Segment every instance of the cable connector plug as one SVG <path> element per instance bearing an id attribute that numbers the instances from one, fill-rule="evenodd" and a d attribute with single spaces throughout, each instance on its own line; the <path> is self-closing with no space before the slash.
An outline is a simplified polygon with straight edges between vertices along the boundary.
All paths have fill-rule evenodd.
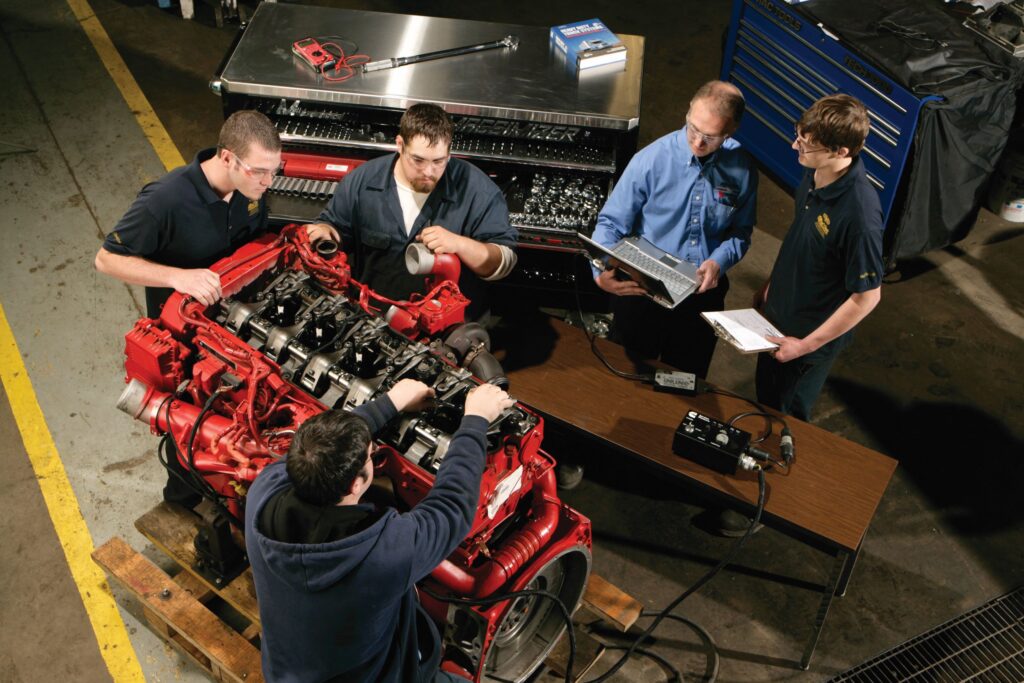
<path id="1" fill-rule="evenodd" d="M 794 441 L 791 432 L 788 427 L 784 427 L 781 432 L 780 447 L 780 452 L 784 461 L 787 465 L 791 463 L 795 456 L 795 450 Z"/>
<path id="2" fill-rule="evenodd" d="M 748 454 L 742 454 L 737 460 L 738 467 L 743 470 L 750 471 L 760 468 L 760 466 L 756 460 Z"/>
<path id="3" fill-rule="evenodd" d="M 746 455 L 763 462 L 767 462 L 771 459 L 770 455 L 767 451 L 755 446 L 748 446 L 746 453 Z"/>

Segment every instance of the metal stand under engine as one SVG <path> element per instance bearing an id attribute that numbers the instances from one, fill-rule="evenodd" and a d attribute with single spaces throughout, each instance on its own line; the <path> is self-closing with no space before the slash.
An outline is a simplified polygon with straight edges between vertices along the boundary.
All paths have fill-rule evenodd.
<path id="1" fill-rule="evenodd" d="M 412 507 L 427 494 L 460 420 L 466 393 L 480 381 L 506 382 L 490 351 L 486 332 L 479 325 L 462 323 L 467 302 L 456 286 L 458 264 L 420 252 L 409 254 L 410 271 L 435 275 L 428 294 L 405 302 L 385 299 L 351 278 L 344 253 L 323 242 L 311 246 L 302 227 L 293 225 L 259 239 L 212 266 L 220 275 L 224 299 L 209 309 L 178 293 L 171 296 L 158 320 L 141 319 L 126 336 L 127 387 L 117 406 L 167 438 L 192 482 L 236 521 L 241 518 L 246 490 L 263 468 L 287 452 L 293 433 L 306 419 L 328 408 L 350 409 L 387 391 L 397 381 L 411 376 L 435 388 L 437 405 L 425 412 L 401 417 L 381 435 L 378 468 L 391 478 L 399 507 Z M 590 572 L 591 522 L 557 498 L 553 458 L 542 450 L 543 419 L 518 404 L 489 426 L 487 460 L 476 514 L 469 536 L 421 585 L 439 595 L 480 600 L 528 588 L 555 593 L 570 610 L 579 602 Z M 545 598 L 522 596 L 479 607 L 436 600 L 421 590 L 421 601 L 444 632 L 443 667 L 478 681 L 523 681 L 539 666 L 565 629 L 558 609 Z"/>

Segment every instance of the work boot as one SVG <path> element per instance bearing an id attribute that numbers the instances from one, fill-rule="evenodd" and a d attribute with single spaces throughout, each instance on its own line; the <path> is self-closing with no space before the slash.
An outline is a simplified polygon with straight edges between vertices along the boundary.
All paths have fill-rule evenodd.
<path id="1" fill-rule="evenodd" d="M 556 476 L 557 488 L 560 490 L 571 490 L 577 487 L 582 481 L 584 473 L 584 466 L 574 463 L 559 463 L 556 467 Z"/>
<path id="2" fill-rule="evenodd" d="M 745 535 L 753 522 L 753 519 L 731 509 L 723 509 L 718 514 L 716 522 L 716 531 L 719 535 L 730 538 L 738 538 Z M 757 533 L 764 525 L 758 522 L 751 533 Z"/>
<path id="3" fill-rule="evenodd" d="M 171 504 L 178 505 L 189 510 L 193 510 L 204 498 L 190 487 L 175 477 L 174 475 L 170 475 L 168 481 L 163 490 L 163 497 L 166 502 Z"/>

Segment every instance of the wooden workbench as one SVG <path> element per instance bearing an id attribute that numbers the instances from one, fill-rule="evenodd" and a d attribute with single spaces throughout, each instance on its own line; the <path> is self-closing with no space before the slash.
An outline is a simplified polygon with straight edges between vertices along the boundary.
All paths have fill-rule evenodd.
<path id="1" fill-rule="evenodd" d="M 673 435 L 684 415 L 691 409 L 725 422 L 734 415 L 754 409 L 748 400 L 716 393 L 704 393 L 692 397 L 654 391 L 652 385 L 615 376 L 597 360 L 583 331 L 553 319 L 512 346 L 503 360 L 509 377 L 511 394 L 557 425 L 597 439 L 618 450 L 696 486 L 736 508 L 753 511 L 758 495 L 757 474 L 745 472 L 733 476 L 717 473 L 672 453 Z M 893 459 L 802 421 L 786 416 L 794 438 L 796 457 L 788 472 L 773 470 L 766 475 L 767 491 L 763 522 L 837 557 L 833 574 L 824 590 L 816 627 L 800 665 L 807 668 L 833 595 L 844 594 L 862 542 L 897 464 Z M 633 373 L 635 365 L 617 345 L 598 338 L 597 346 L 614 367 Z M 764 419 L 751 417 L 736 425 L 755 434 L 764 428 Z M 769 452 L 778 454 L 778 428 L 764 445 Z M 515 349 L 523 343 L 530 347 L 522 354 Z"/>

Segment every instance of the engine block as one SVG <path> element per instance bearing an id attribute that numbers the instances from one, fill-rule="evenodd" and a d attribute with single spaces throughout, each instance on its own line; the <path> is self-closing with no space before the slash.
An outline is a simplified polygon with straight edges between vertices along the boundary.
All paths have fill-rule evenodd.
<path id="1" fill-rule="evenodd" d="M 127 387 L 117 406 L 169 438 L 174 454 L 199 489 L 237 522 L 243 514 L 245 492 L 266 465 L 285 455 L 295 432 L 306 419 L 326 409 L 349 410 L 388 391 L 399 379 L 418 379 L 435 389 L 436 403 L 424 412 L 400 416 L 378 438 L 376 467 L 392 481 L 397 507 L 408 510 L 426 496 L 461 419 L 466 393 L 482 381 L 508 385 L 499 365 L 490 353 L 487 332 L 477 324 L 462 322 L 467 301 L 457 289 L 458 266 L 449 260 L 430 264 L 434 275 L 428 294 L 403 301 L 387 300 L 351 278 L 345 255 L 327 243 L 309 244 L 304 228 L 292 225 L 277 235 L 266 235 L 212 266 L 220 275 L 224 299 L 208 308 L 181 294 L 172 294 L 158 319 L 141 319 L 126 336 Z M 590 521 L 558 499 L 553 458 L 542 449 L 543 419 L 518 403 L 489 426 L 487 456 L 475 518 L 466 541 L 420 585 L 436 595 L 482 601 L 530 587 L 556 594 L 572 610 L 581 596 L 589 574 L 591 538 Z M 514 596 L 477 605 L 435 598 L 421 590 L 421 601 L 444 632 L 444 667 L 478 681 L 524 680 L 536 669 L 564 631 L 557 608 L 537 596 Z"/>

